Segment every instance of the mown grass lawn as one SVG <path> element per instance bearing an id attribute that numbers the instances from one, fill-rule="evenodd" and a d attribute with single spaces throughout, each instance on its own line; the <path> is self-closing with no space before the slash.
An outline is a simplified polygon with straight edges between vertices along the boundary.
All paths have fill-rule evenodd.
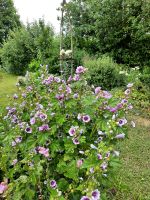
<path id="1" fill-rule="evenodd" d="M 128 135 L 128 139 L 125 140 L 118 145 L 118 149 L 120 150 L 122 163 L 121 167 L 118 171 L 118 173 L 116 177 L 116 183 L 117 181 L 116 187 L 118 191 L 114 199 L 115 200 L 150 200 L 150 120 L 136 116 L 132 116 L 132 121 L 133 119 L 136 123 L 136 128 L 132 129 L 129 130 Z"/>
<path id="2" fill-rule="evenodd" d="M 0 71 L 0 107 L 2 106 L 6 106 L 8 104 L 9 98 L 6 96 L 10 96 L 10 97 L 15 93 L 17 89 L 15 85 L 16 85 L 17 77 L 13 75 L 5 73 L 5 72 Z"/>

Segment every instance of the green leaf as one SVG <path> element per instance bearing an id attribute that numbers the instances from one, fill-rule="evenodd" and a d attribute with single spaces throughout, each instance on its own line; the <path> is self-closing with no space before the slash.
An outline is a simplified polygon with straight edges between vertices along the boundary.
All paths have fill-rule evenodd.
<path id="1" fill-rule="evenodd" d="M 78 180 L 78 169 L 76 163 L 76 161 L 74 160 L 68 164 L 68 167 L 66 173 L 64 174 L 65 176 L 74 180 Z"/>

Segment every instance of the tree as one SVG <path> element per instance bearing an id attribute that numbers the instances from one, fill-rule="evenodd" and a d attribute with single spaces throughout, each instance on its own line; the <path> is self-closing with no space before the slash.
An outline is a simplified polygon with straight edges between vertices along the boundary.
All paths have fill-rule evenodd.
<path id="1" fill-rule="evenodd" d="M 7 39 L 8 35 L 10 30 L 14 30 L 13 29 L 21 26 L 20 20 L 19 19 L 19 15 L 17 13 L 12 0 L 0 0 L 0 47 L 3 42 L 3 41 Z"/>
<path id="2" fill-rule="evenodd" d="M 112 55 L 115 60 L 119 63 L 123 63 L 127 64 L 131 66 L 138 65 L 150 65 L 150 50 L 149 46 L 150 40 L 150 1 L 148 0 L 104 0 L 71 0 L 67 7 L 72 16 L 72 22 L 74 26 L 74 39 L 78 47 L 85 49 L 92 54 L 104 54 L 106 53 Z M 66 27 L 69 22 L 66 19 Z"/>
<path id="3" fill-rule="evenodd" d="M 38 68 L 41 62 L 41 64 L 55 65 L 54 64 L 57 59 L 58 54 L 57 49 L 57 45 L 58 43 L 54 36 L 53 28 L 51 26 L 44 24 L 46 23 L 42 20 L 37 21 L 39 22 L 34 22 L 30 24 L 27 25 L 27 27 L 23 26 L 23 27 L 17 30 L 10 32 L 10 34 L 7 41 L 5 41 L 0 52 L 0 56 L 2 61 L 2 66 L 8 71 L 18 75 L 25 74 L 26 70 L 28 70 L 29 64 L 31 64 L 32 71 L 36 71 L 36 65 L 38 62 Z M 38 60 L 36 64 L 34 60 Z"/>

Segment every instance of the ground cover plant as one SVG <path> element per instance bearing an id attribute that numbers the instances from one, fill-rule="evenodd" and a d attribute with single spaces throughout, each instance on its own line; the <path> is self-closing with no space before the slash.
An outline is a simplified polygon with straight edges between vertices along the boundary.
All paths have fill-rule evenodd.
<path id="1" fill-rule="evenodd" d="M 35 74 L 26 75 L 27 83 L 26 89 L 20 94 L 13 96 L 14 100 L 14 104 L 7 107 L 5 112 L 1 115 L 0 155 L 1 159 L 0 168 L 3 175 L 3 179 L 0 184 L 0 190 L 1 196 L 6 196 L 7 199 L 48 199 L 53 200 L 62 199 L 75 199 L 90 200 L 107 199 L 107 192 L 112 186 L 113 178 L 115 175 L 115 169 L 118 164 L 118 153 L 113 146 L 117 141 L 125 137 L 127 129 L 127 122 L 126 115 L 132 107 L 129 96 L 132 90 L 133 84 L 128 84 L 127 89 L 118 96 L 111 94 L 100 87 L 92 88 L 88 86 L 84 76 L 87 69 L 81 66 L 77 68 L 74 76 L 69 78 L 66 82 L 61 78 L 49 75 L 45 67 Z"/>

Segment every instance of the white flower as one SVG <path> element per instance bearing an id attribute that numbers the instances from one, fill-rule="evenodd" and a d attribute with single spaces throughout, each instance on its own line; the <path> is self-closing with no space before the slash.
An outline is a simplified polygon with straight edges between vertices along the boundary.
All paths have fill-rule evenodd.
<path id="1" fill-rule="evenodd" d="M 72 54 L 72 50 L 66 50 L 65 54 L 66 56 L 70 56 Z"/>
<path id="2" fill-rule="evenodd" d="M 65 50 L 63 48 L 60 52 L 60 56 L 64 56 L 65 54 Z"/>
<path id="3" fill-rule="evenodd" d="M 90 146 L 92 149 L 96 149 L 97 151 L 97 147 L 95 145 L 91 144 Z"/>
<path id="4" fill-rule="evenodd" d="M 126 74 L 126 71 L 120 71 L 119 74 Z"/>

